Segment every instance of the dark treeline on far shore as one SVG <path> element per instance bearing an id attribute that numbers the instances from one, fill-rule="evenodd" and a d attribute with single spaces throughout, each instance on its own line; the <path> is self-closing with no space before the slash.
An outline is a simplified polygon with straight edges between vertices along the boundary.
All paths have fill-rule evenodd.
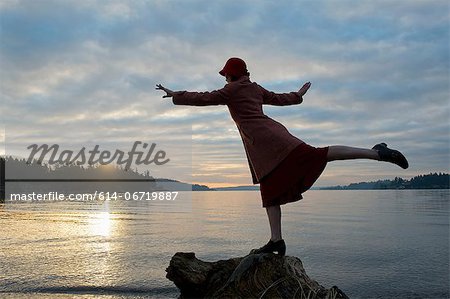
<path id="1" fill-rule="evenodd" d="M 26 159 L 8 156 L 5 159 L 8 178 L 39 178 L 43 179 L 62 178 L 81 178 L 92 179 L 101 177 L 106 178 L 151 178 L 150 172 L 148 171 L 141 173 L 136 169 L 125 170 L 124 167 L 115 165 L 102 165 L 98 163 L 93 165 L 78 165 L 74 163 L 70 164 L 60 164 L 50 165 L 46 163 L 39 163 L 36 159 L 29 163 Z M 105 169 L 109 169 L 106 172 Z"/>
<path id="2" fill-rule="evenodd" d="M 407 180 L 397 177 L 392 180 L 381 180 L 370 182 L 365 182 L 353 183 L 346 186 L 341 186 L 323 187 L 318 189 L 325 190 L 369 190 L 392 189 L 450 189 L 450 179 L 449 174 L 443 173 L 432 173 L 424 175 L 419 175 Z"/>
<path id="3" fill-rule="evenodd" d="M 42 178 L 46 179 L 57 178 L 83 178 L 88 179 L 109 178 L 124 179 L 153 178 L 148 170 L 142 173 L 135 169 L 126 170 L 119 166 L 115 165 L 95 165 L 81 166 L 73 164 L 59 164 L 50 166 L 44 163 L 38 163 L 35 161 L 28 163 L 25 159 L 12 157 L 5 157 L 7 171 L 10 178 Z M 316 187 L 312 189 L 327 190 L 368 190 L 391 189 L 450 189 L 450 178 L 448 173 L 431 173 L 429 174 L 416 176 L 408 180 L 397 177 L 392 180 L 382 180 L 367 182 L 352 183 L 344 186 Z M 192 184 L 193 191 L 243 191 L 248 190 L 259 191 L 259 185 L 229 187 L 223 188 L 211 188 L 205 185 Z M 176 184 L 191 185 L 188 183 L 184 183 L 168 178 L 157 178 L 154 180 L 167 184 Z M 105 167 L 110 168 L 105 172 Z"/>
<path id="4" fill-rule="evenodd" d="M 185 183 L 175 180 L 167 178 L 154 178 L 148 169 L 140 173 L 137 168 L 127 170 L 124 166 L 112 164 L 102 165 L 98 163 L 91 165 L 76 165 L 76 163 L 65 164 L 57 163 L 50 165 L 44 162 L 40 164 L 36 159 L 29 163 L 26 159 L 16 157 L 8 156 L 0 159 L 5 162 L 2 166 L 2 169 L 5 173 L 0 172 L 0 202 L 5 196 L 5 182 L 9 183 L 9 191 L 14 190 L 22 186 L 29 185 L 28 191 L 40 191 L 44 190 L 49 191 L 81 191 L 89 193 L 90 190 L 118 191 L 122 190 L 133 191 L 158 191 L 162 190 L 173 191 L 181 191 L 192 190 L 197 191 L 210 190 L 207 186 L 195 184 Z M 56 184 L 24 182 L 10 182 L 17 180 L 37 180 L 67 180 L 63 182 L 60 181 Z M 76 180 L 84 180 L 87 182 L 76 182 Z M 110 182 L 107 180 L 116 180 Z M 100 182 L 97 180 L 105 180 Z"/>

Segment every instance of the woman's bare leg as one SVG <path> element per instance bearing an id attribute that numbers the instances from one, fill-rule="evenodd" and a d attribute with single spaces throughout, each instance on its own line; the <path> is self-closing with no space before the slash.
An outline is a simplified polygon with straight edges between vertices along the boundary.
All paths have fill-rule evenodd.
<path id="1" fill-rule="evenodd" d="M 380 156 L 379 150 L 336 145 L 334 146 L 329 146 L 328 150 L 327 159 L 329 161 L 341 160 L 358 159 L 364 159 L 379 160 L 388 161 L 396 164 L 404 168 L 408 167 L 407 161 L 400 152 L 388 149 L 384 143 L 385 149 L 381 148 L 382 151 L 390 151 L 389 154 L 393 153 L 404 158 L 405 160 L 400 163 L 395 160 L 389 160 L 381 159 Z M 280 205 L 266 207 L 266 211 L 268 216 L 270 226 L 271 234 L 271 241 L 276 242 L 282 240 L 281 223 L 281 209 Z M 375 148 L 380 146 L 378 144 Z M 267 245 L 261 249 L 264 249 Z M 284 247 L 284 241 L 283 244 Z"/>
<path id="2" fill-rule="evenodd" d="M 271 240 L 275 242 L 282 239 L 281 228 L 281 209 L 280 205 L 275 205 L 277 206 L 272 206 L 266 207 L 266 211 L 268 216 L 270 226 L 271 234 Z"/>
<path id="3" fill-rule="evenodd" d="M 269 242 L 265 245 L 258 249 L 254 249 L 249 253 L 253 254 L 268 253 L 273 253 L 277 252 L 278 255 L 284 256 L 286 252 L 286 244 L 282 238 L 281 231 L 281 209 L 280 205 L 266 207 L 266 211 L 268 216 L 270 227 L 271 233 L 271 237 Z"/>
<path id="4" fill-rule="evenodd" d="M 372 149 L 360 148 L 345 146 L 335 145 L 337 146 L 329 146 L 327 157 L 327 161 L 343 160 L 354 159 L 366 159 L 379 160 L 379 156 L 378 151 Z"/>
<path id="5" fill-rule="evenodd" d="M 377 151 L 372 149 L 357 148 L 353 147 L 343 146 L 330 146 L 328 151 L 327 160 L 330 161 L 338 160 L 355 159 L 368 159 L 379 160 L 379 156 Z M 268 216 L 270 226 L 271 234 L 271 240 L 275 242 L 282 239 L 281 224 L 281 208 L 278 204 L 273 206 L 266 207 L 266 211 Z"/>

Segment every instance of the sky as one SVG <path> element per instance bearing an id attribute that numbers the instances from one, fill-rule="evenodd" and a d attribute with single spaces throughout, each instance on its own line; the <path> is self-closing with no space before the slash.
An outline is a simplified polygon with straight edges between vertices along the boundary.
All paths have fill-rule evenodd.
<path id="1" fill-rule="evenodd" d="M 301 105 L 280 107 L 264 106 L 264 112 L 287 127 L 291 133 L 307 143 L 317 147 L 338 144 L 370 148 L 381 141 L 401 150 L 409 160 L 410 169 L 404 170 L 392 164 L 361 160 L 330 162 L 315 186 L 326 186 L 399 177 L 407 178 L 431 172 L 448 172 L 450 163 L 449 144 L 450 129 L 449 78 L 449 4 L 446 0 L 261 1 L 100 1 L 0 0 L 0 78 L 1 100 L 0 137 L 3 142 L 2 155 L 28 156 L 26 147 L 31 144 L 58 144 L 73 151 L 98 145 L 107 149 L 130 149 L 135 141 L 153 143 L 166 152 L 170 162 L 163 166 L 149 165 L 152 175 L 215 187 L 252 184 L 251 177 L 240 136 L 226 106 L 191 107 L 175 105 L 154 87 L 159 83 L 174 90 L 206 91 L 220 89 L 227 83 L 218 73 L 229 57 L 240 57 L 246 61 L 252 80 L 275 92 L 297 91 L 307 80 L 313 84 Z"/>

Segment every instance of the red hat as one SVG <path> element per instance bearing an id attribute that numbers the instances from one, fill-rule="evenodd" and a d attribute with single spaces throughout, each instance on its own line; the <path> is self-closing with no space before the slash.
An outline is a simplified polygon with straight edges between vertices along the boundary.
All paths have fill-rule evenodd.
<path id="1" fill-rule="evenodd" d="M 239 77 L 248 74 L 246 64 L 243 59 L 238 58 L 234 57 L 229 59 L 228 60 L 223 68 L 219 73 L 219 74 L 223 76 L 228 75 Z"/>

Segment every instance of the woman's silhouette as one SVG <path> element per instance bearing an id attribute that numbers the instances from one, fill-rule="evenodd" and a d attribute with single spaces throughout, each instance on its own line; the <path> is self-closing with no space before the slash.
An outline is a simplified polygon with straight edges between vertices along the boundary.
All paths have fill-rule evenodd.
<path id="1" fill-rule="evenodd" d="M 286 246 L 281 233 L 281 205 L 302 199 L 302 193 L 309 189 L 322 173 L 327 163 L 335 160 L 368 159 L 391 162 L 405 169 L 409 167 L 405 157 L 398 151 L 389 149 L 385 143 L 376 144 L 372 149 L 359 148 L 344 146 L 332 146 L 317 148 L 311 146 L 289 133 L 283 125 L 265 115 L 262 108 L 263 104 L 282 106 L 302 103 L 303 97 L 311 86 L 309 82 L 303 85 L 298 92 L 282 93 L 275 93 L 267 90 L 256 83 L 250 81 L 249 76 L 245 62 L 239 58 L 230 58 L 219 73 L 226 78 L 227 84 L 221 89 L 210 92 L 173 91 L 159 84 L 155 88 L 166 92 L 163 98 L 172 97 L 174 105 L 192 105 L 196 106 L 219 105 L 227 105 L 232 118 L 235 122 L 243 142 L 254 185 L 259 183 L 263 205 L 266 209 L 271 231 L 271 237 L 268 243 L 261 248 L 253 250 L 254 253 L 276 252 L 281 255 L 285 254 Z"/>

